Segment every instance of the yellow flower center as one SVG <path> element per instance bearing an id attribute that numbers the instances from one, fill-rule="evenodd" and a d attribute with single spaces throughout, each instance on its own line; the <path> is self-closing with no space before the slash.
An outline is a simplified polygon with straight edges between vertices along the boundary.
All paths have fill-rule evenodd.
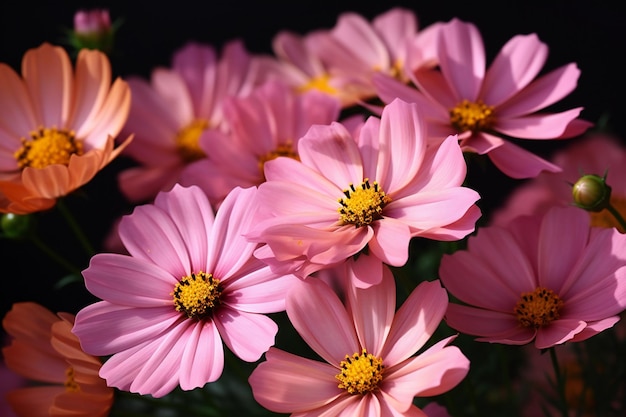
<path id="1" fill-rule="evenodd" d="M 72 154 L 83 155 L 83 143 L 75 138 L 75 133 L 69 130 L 53 128 L 41 128 L 30 133 L 30 138 L 21 138 L 22 146 L 13 154 L 20 168 L 31 167 L 40 169 L 55 164 L 59 164 L 68 165 Z"/>
<path id="2" fill-rule="evenodd" d="M 74 393 L 80 391 L 80 387 L 79 385 L 75 380 L 75 373 L 74 368 L 70 367 L 66 369 L 65 373 L 66 379 L 64 383 L 65 388 L 66 392 L 70 392 Z"/>
<path id="3" fill-rule="evenodd" d="M 330 85 L 330 76 L 325 74 L 317 77 L 312 78 L 305 84 L 300 86 L 295 90 L 299 93 L 303 93 L 308 92 L 313 90 L 317 90 L 329 94 L 337 94 L 338 92 L 335 88 Z"/>
<path id="4" fill-rule="evenodd" d="M 392 201 L 379 186 L 377 182 L 370 184 L 368 179 L 365 179 L 360 186 L 355 188 L 353 184 L 350 184 L 350 188 L 343 191 L 346 197 L 338 200 L 341 206 L 338 210 L 340 214 L 340 220 L 342 224 L 353 224 L 357 227 L 365 226 L 370 224 L 375 220 L 382 218 L 382 214 L 384 206 Z"/>
<path id="5" fill-rule="evenodd" d="M 299 161 L 300 160 L 298 155 L 294 148 L 292 141 L 289 140 L 284 143 L 278 145 L 276 149 L 272 151 L 260 156 L 259 159 L 258 166 L 261 173 L 264 177 L 264 166 L 266 162 L 274 159 L 278 157 L 288 157 Z"/>
<path id="6" fill-rule="evenodd" d="M 530 292 L 522 293 L 521 298 L 516 305 L 515 310 L 519 323 L 525 327 L 531 327 L 536 329 L 549 324 L 559 318 L 559 313 L 564 304 L 558 295 L 551 290 L 541 287 L 537 287 L 534 291 Z"/>
<path id="7" fill-rule="evenodd" d="M 464 100 L 449 111 L 451 125 L 456 128 L 459 132 L 472 131 L 474 132 L 488 129 L 493 125 L 494 119 L 494 107 L 486 105 L 480 100 L 474 103 L 467 100 Z"/>
<path id="8" fill-rule="evenodd" d="M 345 360 L 340 363 L 341 372 L 334 377 L 339 381 L 338 387 L 347 391 L 351 394 L 366 394 L 375 390 L 383 379 L 384 366 L 381 358 L 368 354 L 364 348 L 361 353 L 355 353 L 351 356 L 346 354 Z"/>
<path id="9" fill-rule="evenodd" d="M 589 212 L 591 219 L 591 226 L 597 227 L 610 228 L 615 227 L 620 233 L 626 233 L 626 232 L 612 214 L 606 209 L 599 212 Z M 626 198 L 619 196 L 612 195 L 610 198 L 610 205 L 624 217 L 626 217 Z"/>
<path id="10" fill-rule="evenodd" d="M 199 140 L 204 130 L 209 129 L 209 122 L 203 119 L 196 119 L 179 131 L 176 137 L 176 142 L 179 154 L 187 162 L 192 162 L 200 159 L 206 156 L 199 144 Z"/>
<path id="11" fill-rule="evenodd" d="M 212 277 L 212 274 L 208 274 L 201 271 L 196 274 L 192 273 L 190 276 L 183 277 L 176 286 L 172 294 L 176 310 L 187 315 L 188 318 L 200 320 L 210 316 L 215 308 L 219 305 L 222 291 L 219 280 Z"/>

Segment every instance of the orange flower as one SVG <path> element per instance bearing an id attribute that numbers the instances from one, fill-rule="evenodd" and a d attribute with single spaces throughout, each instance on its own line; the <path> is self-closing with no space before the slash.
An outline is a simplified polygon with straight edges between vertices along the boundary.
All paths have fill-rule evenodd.
<path id="1" fill-rule="evenodd" d="M 40 47 L 28 50 L 22 59 L 22 78 L 6 64 L 0 62 L 0 212 L 24 214 L 51 208 L 58 198 L 68 194 L 88 182 L 105 166 L 118 155 L 129 142 L 130 137 L 114 150 L 114 140 L 126 122 L 130 108 L 131 94 L 128 85 L 119 78 L 111 85 L 111 68 L 107 56 L 100 51 L 83 49 L 79 52 L 74 72 L 69 56 L 63 48 L 44 43 Z"/>
<path id="2" fill-rule="evenodd" d="M 16 389 L 7 394 L 7 400 L 18 416 L 89 417 L 106 417 L 112 405 L 114 392 L 98 374 L 102 363 L 98 358 L 87 354 L 82 351 L 78 338 L 71 332 L 74 322 L 74 315 L 66 313 L 54 314 L 39 304 L 28 302 L 14 303 L 14 305 L 4 318 L 2 324 L 7 333 L 13 337 L 11 344 L 2 350 L 7 367 L 13 371 L 29 379 L 49 384 Z"/>

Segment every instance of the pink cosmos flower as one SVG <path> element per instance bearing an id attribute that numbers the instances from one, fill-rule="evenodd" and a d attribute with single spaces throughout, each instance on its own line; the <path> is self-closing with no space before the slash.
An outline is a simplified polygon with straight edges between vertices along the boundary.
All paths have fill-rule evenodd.
<path id="1" fill-rule="evenodd" d="M 573 207 L 553 207 L 543 216 L 527 216 L 519 217 L 510 222 L 507 228 L 494 226 L 481 229 L 477 235 L 469 238 L 468 249 L 442 256 L 439 272 L 441 280 L 450 293 L 464 304 L 450 304 L 446 316 L 447 324 L 460 332 L 478 336 L 480 341 L 518 345 L 534 342 L 536 348 L 543 349 L 569 341 L 575 342 L 584 340 L 614 325 L 619 319 L 618 315 L 626 306 L 626 237 L 614 229 L 592 228 L 586 211 Z"/>
<path id="2" fill-rule="evenodd" d="M 312 91 L 302 95 L 293 92 L 286 84 L 274 81 L 270 81 L 256 89 L 246 97 L 226 99 L 223 106 L 224 118 L 231 127 L 230 133 L 207 143 L 206 151 L 207 157 L 190 165 L 181 176 L 181 185 L 198 185 L 204 190 L 215 207 L 221 202 L 231 189 L 237 186 L 245 188 L 258 185 L 265 181 L 263 170 L 266 161 L 282 156 L 298 159 L 297 146 L 299 140 L 313 124 L 329 124 L 338 119 L 340 108 L 339 101 L 325 94 Z"/>
<path id="3" fill-rule="evenodd" d="M 93 179 L 96 174 L 115 158 L 129 142 L 129 136 L 116 149 L 114 141 L 128 117 L 131 99 L 130 90 L 126 82 L 118 78 L 111 84 L 111 68 L 108 58 L 102 52 L 83 49 L 78 54 L 74 70 L 67 52 L 63 48 L 45 43 L 38 47 L 28 50 L 22 59 L 22 78 L 6 64 L 0 63 L 0 213 L 25 214 L 45 210 L 54 206 L 58 198 L 69 194 Z"/>
<path id="4" fill-rule="evenodd" d="M 455 387 L 466 375 L 469 369 L 469 361 L 456 346 L 448 346 L 455 336 L 441 340 L 416 356 L 415 352 L 422 348 L 438 327 L 448 304 L 447 294 L 438 281 L 420 283 L 396 313 L 396 291 L 392 272 L 386 267 L 380 284 L 366 289 L 352 288 L 348 295 L 348 307 L 344 306 L 334 292 L 322 280 L 304 280 L 296 284 L 288 294 L 286 309 L 290 321 L 304 340 L 326 363 L 304 358 L 273 347 L 266 353 L 266 361 L 259 364 L 249 378 L 254 397 L 260 404 L 272 411 L 301 417 L 326 416 L 400 416 L 425 417 L 426 413 L 412 404 L 414 397 L 439 395 Z"/>
<path id="5" fill-rule="evenodd" d="M 224 121 L 223 104 L 226 97 L 247 95 L 255 86 L 255 66 L 241 41 L 236 40 L 226 43 L 220 59 L 212 46 L 195 43 L 189 43 L 175 53 L 171 69 L 158 68 L 153 71 L 150 84 L 141 78 L 130 77 L 128 81 L 134 97 L 128 121 L 123 131 L 135 132 L 135 142 L 123 153 L 133 159 L 138 165 L 120 173 L 118 182 L 121 190 L 128 199 L 134 202 L 151 200 L 160 191 L 167 191 L 179 180 L 181 173 L 187 165 L 207 156 L 199 144 L 214 131 L 222 132 L 229 129 Z"/>
<path id="6" fill-rule="evenodd" d="M 439 146 L 427 147 L 417 106 L 397 100 L 384 108 L 381 119 L 369 117 L 360 129 L 357 137 L 352 137 L 346 128 L 339 123 L 313 126 L 298 144 L 299 161 L 289 158 L 278 158 L 265 164 L 266 182 L 259 186 L 259 221 L 247 237 L 254 240 L 268 243 L 255 254 L 279 270 L 291 271 L 304 278 L 315 271 L 335 265 L 358 253 L 367 246 L 371 255 L 390 265 L 401 266 L 407 261 L 409 240 L 414 236 L 443 240 L 457 240 L 472 232 L 480 212 L 474 203 L 480 198 L 475 191 L 461 186 L 467 169 L 456 137 L 451 136 Z"/>
<path id="7" fill-rule="evenodd" d="M 517 216 L 543 213 L 553 206 L 571 206 L 573 202 L 572 187 L 583 174 L 592 174 L 602 177 L 606 172 L 606 182 L 611 188 L 611 205 L 626 217 L 626 150 L 618 138 L 607 134 L 599 133 L 594 133 L 576 140 L 561 150 L 555 153 L 551 160 L 556 165 L 562 167 L 562 172 L 556 173 L 543 172 L 528 182 L 521 185 L 514 190 L 502 207 L 493 213 L 491 224 L 500 225 L 505 225 Z M 624 232 L 610 213 L 606 209 L 599 212 L 589 212 L 592 226 L 603 227 L 615 227 Z"/>
<path id="8" fill-rule="evenodd" d="M 116 254 L 96 254 L 83 274 L 88 290 L 102 300 L 79 311 L 73 331 L 78 336 L 85 351 L 98 356 L 111 356 L 99 372 L 109 385 L 124 390 L 161 397 L 179 385 L 185 391 L 219 379 L 224 365 L 222 340 L 234 354 L 245 361 L 256 361 L 274 342 L 277 325 L 264 314 L 284 310 L 284 295 L 297 278 L 293 276 L 278 276 L 251 254 L 257 245 L 247 241 L 242 235 L 250 225 L 256 205 L 256 189 L 234 188 L 214 216 L 205 194 L 197 187 L 186 188 L 176 185 L 171 191 L 158 194 L 153 205 L 138 206 L 132 214 L 123 218 L 119 228 L 121 238 L 130 255 Z"/>
<path id="9" fill-rule="evenodd" d="M 377 94 L 386 103 L 398 97 L 418 104 L 428 123 L 428 136 L 431 141 L 439 141 L 448 134 L 458 133 L 463 151 L 487 155 L 502 172 L 513 178 L 526 178 L 535 176 L 542 170 L 558 172 L 560 168 L 512 143 L 506 138 L 515 138 L 539 140 L 546 139 L 569 138 L 582 134 L 592 124 L 578 118 L 582 108 L 576 108 L 557 113 L 541 111 L 569 94 L 576 86 L 580 71 L 573 62 L 536 78 L 547 59 L 548 48 L 535 34 L 517 35 L 507 42 L 486 71 L 484 41 L 475 25 L 455 19 L 438 27 L 437 52 L 438 68 L 422 66 L 409 74 L 417 89 L 380 74 L 374 77 Z"/>

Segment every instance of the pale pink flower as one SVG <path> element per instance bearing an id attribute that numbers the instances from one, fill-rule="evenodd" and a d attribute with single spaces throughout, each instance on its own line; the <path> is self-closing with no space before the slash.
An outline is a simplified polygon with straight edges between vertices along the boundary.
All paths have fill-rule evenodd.
<path id="1" fill-rule="evenodd" d="M 99 372 L 109 385 L 124 390 L 160 397 L 170 392 L 178 385 L 186 391 L 219 379 L 224 367 L 223 341 L 240 360 L 255 362 L 274 342 L 277 325 L 264 314 L 284 310 L 285 294 L 293 282 L 299 279 L 293 276 L 278 276 L 251 254 L 257 245 L 247 241 L 242 235 L 250 225 L 256 205 L 256 188 L 234 188 L 214 216 L 206 196 L 199 188 L 176 185 L 171 191 L 158 194 L 153 205 L 137 206 L 132 214 L 123 218 L 119 227 L 120 236 L 130 255 L 116 254 L 97 254 L 91 260 L 89 268 L 83 271 L 87 290 L 103 300 L 82 309 L 77 315 L 74 330 L 86 352 L 100 356 L 112 355 Z"/>
<path id="2" fill-rule="evenodd" d="M 205 192 L 214 206 L 218 205 L 233 187 L 239 186 L 245 188 L 258 185 L 265 181 L 263 170 L 265 162 L 280 156 L 284 156 L 298 159 L 297 146 L 299 140 L 313 124 L 329 124 L 338 119 L 340 108 L 338 100 L 321 93 L 312 91 L 302 95 L 295 93 L 286 84 L 275 81 L 270 81 L 256 89 L 246 97 L 226 99 L 223 106 L 225 120 L 231 127 L 230 133 L 207 143 L 205 151 L 207 157 L 190 165 L 181 176 L 181 185 L 199 185 Z"/>
<path id="3" fill-rule="evenodd" d="M 580 71 L 572 62 L 537 78 L 547 58 L 548 48 L 535 34 L 517 35 L 507 42 L 487 70 L 483 40 L 476 26 L 456 19 L 439 26 L 437 32 L 437 68 L 422 66 L 409 74 L 417 89 L 384 75 L 374 76 L 377 94 L 386 103 L 398 97 L 418 104 L 428 122 L 428 136 L 431 141 L 438 141 L 447 135 L 457 133 L 464 151 L 487 155 L 502 172 L 513 178 L 526 178 L 535 176 L 542 170 L 558 172 L 560 168 L 511 142 L 507 138 L 531 139 L 536 140 L 569 138 L 582 134 L 592 124 L 578 118 L 583 108 L 579 107 L 561 112 L 541 112 L 547 107 L 562 99 L 576 87 Z"/>
<path id="4" fill-rule="evenodd" d="M 124 130 L 135 134 L 135 142 L 125 150 L 125 154 L 139 165 L 125 170 L 119 174 L 119 186 L 124 195 L 133 202 L 151 200 L 160 191 L 167 191 L 179 180 L 181 173 L 188 164 L 207 156 L 199 144 L 215 131 L 220 132 L 227 131 L 228 127 L 224 120 L 223 103 L 227 97 L 247 95 L 255 86 L 255 64 L 240 40 L 226 42 L 220 58 L 212 46 L 191 42 L 174 53 L 172 68 L 156 68 L 152 73 L 150 83 L 138 77 L 129 77 L 128 81 L 133 94 L 133 100 L 128 121 Z"/>
<path id="5" fill-rule="evenodd" d="M 354 138 L 342 124 L 314 125 L 299 142 L 298 151 L 300 161 L 288 158 L 277 158 L 264 164 L 267 181 L 259 186 L 259 222 L 247 237 L 268 244 L 254 254 L 278 269 L 284 268 L 304 277 L 317 270 L 335 265 L 358 253 L 367 246 L 371 255 L 390 265 L 401 266 L 407 261 L 409 240 L 415 236 L 441 240 L 458 240 L 472 232 L 480 212 L 474 203 L 480 198 L 475 191 L 462 186 L 467 169 L 456 137 L 451 136 L 440 145 L 427 147 L 422 124 L 416 106 L 398 100 L 385 107 L 380 118 L 370 117 L 358 131 L 358 136 Z"/>
<path id="6" fill-rule="evenodd" d="M 74 31 L 79 35 L 87 36 L 101 34 L 109 32 L 111 29 L 111 21 L 108 9 L 91 9 L 89 10 L 78 10 L 74 16 Z"/>
<path id="7" fill-rule="evenodd" d="M 618 315 L 626 306 L 626 237 L 614 229 L 592 228 L 586 211 L 573 207 L 553 207 L 542 216 L 524 216 L 516 218 L 505 227 L 492 226 L 481 229 L 477 235 L 469 238 L 468 248 L 442 257 L 439 271 L 440 278 L 448 291 L 464 304 L 450 304 L 445 320 L 453 328 L 463 333 L 479 336 L 478 341 L 518 345 L 533 343 L 537 348 L 543 349 L 567 342 L 582 341 L 614 325 L 619 319 Z"/>
<path id="8" fill-rule="evenodd" d="M 572 142 L 554 154 L 550 161 L 556 165 L 562 167 L 562 172 L 555 173 L 543 172 L 531 180 L 517 187 L 506 200 L 503 206 L 493 213 L 490 223 L 497 225 L 505 225 L 514 218 L 521 215 L 538 214 L 543 213 L 553 206 L 569 206 L 573 205 L 572 185 L 576 183 L 583 174 L 593 174 L 601 177 L 606 174 L 606 182 L 611 188 L 611 205 L 626 217 L 626 150 L 618 138 L 607 134 L 599 133 L 594 133 Z M 592 226 L 603 227 L 616 227 L 623 232 L 611 214 L 606 209 L 599 212 L 589 212 Z"/>
<path id="9" fill-rule="evenodd" d="M 328 285 L 320 280 L 304 280 L 296 284 L 288 294 L 286 310 L 290 321 L 303 339 L 325 362 L 304 358 L 273 347 L 266 354 L 266 361 L 259 364 L 249 378 L 255 400 L 271 411 L 301 417 L 326 416 L 347 417 L 402 416 L 425 417 L 426 413 L 412 404 L 414 397 L 428 397 L 441 394 L 455 387 L 466 375 L 469 369 L 469 361 L 456 346 L 447 346 L 456 336 L 448 337 L 415 355 L 431 337 L 440 324 L 448 303 L 448 296 L 438 281 L 420 283 L 396 313 L 396 291 L 392 272 L 385 266 L 381 283 L 366 289 L 350 288 L 346 308 Z"/>

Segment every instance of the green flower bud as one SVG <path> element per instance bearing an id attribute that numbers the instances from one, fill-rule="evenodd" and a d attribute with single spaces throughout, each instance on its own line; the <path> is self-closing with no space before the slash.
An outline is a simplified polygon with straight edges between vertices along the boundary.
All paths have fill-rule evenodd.
<path id="1" fill-rule="evenodd" d="M 11 213 L 2 214 L 0 221 L 0 230 L 3 232 L 4 236 L 13 239 L 18 239 L 27 238 L 34 231 L 35 225 L 35 218 L 31 215 L 19 215 Z"/>
<path id="2" fill-rule="evenodd" d="M 610 205 L 611 187 L 606 182 L 606 175 L 602 177 L 593 174 L 589 174 L 581 177 L 572 187 L 572 195 L 576 206 L 585 210 L 598 213 Z"/>

